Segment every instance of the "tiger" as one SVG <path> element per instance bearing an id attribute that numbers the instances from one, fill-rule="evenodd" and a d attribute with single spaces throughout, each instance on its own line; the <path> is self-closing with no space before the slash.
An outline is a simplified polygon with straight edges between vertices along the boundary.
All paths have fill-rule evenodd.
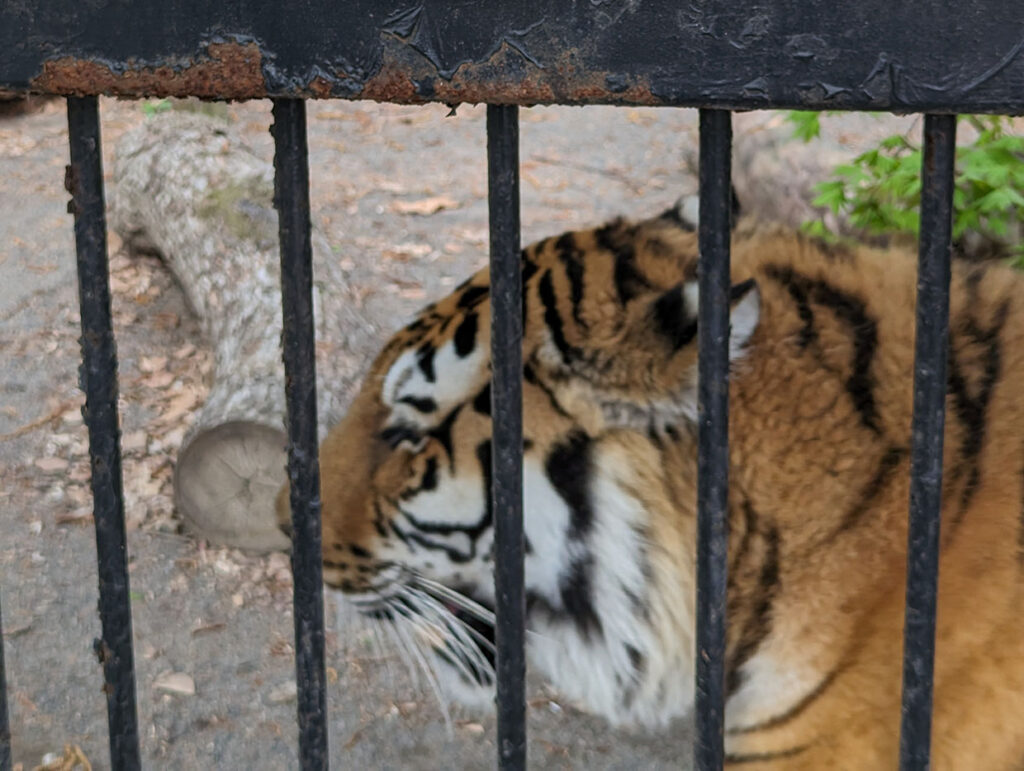
<path id="1" fill-rule="evenodd" d="M 910 248 L 825 243 L 794 229 L 739 216 L 732 227 L 729 308 L 729 452 L 726 632 L 724 660 L 726 768 L 755 771 L 895 768 L 898 761 L 914 362 L 916 259 Z M 692 714 L 694 704 L 697 429 L 698 234 L 679 205 L 649 219 L 623 220 L 543 239 L 521 250 L 523 302 L 523 480 L 527 653 L 530 663 L 564 695 L 617 726 L 661 727 Z M 329 431 L 320 449 L 324 581 L 364 615 L 413 630 L 432 652 L 432 666 L 458 701 L 483 705 L 494 699 L 494 519 L 491 499 L 490 290 L 486 267 L 424 310 L 385 343 L 343 420 Z M 1024 399 L 1024 280 L 1008 267 L 955 262 L 952 267 L 931 758 L 933 769 L 1012 769 L 1024 762 Z M 288 530 L 288 485 L 278 496 L 279 523 Z"/>

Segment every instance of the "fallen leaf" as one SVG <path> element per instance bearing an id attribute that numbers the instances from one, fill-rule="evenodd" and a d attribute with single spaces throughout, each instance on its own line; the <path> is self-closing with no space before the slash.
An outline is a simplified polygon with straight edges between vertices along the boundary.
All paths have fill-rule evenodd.
<path id="1" fill-rule="evenodd" d="M 192 392 L 187 391 L 169 400 L 164 411 L 159 418 L 160 422 L 166 424 L 174 423 L 184 415 L 193 411 L 198 401 L 198 395 Z"/>
<path id="2" fill-rule="evenodd" d="M 169 330 L 176 329 L 180 324 L 181 320 L 177 313 L 169 312 L 160 312 L 153 316 L 154 323 L 158 329 L 165 330 Z"/>
<path id="3" fill-rule="evenodd" d="M 59 754 L 54 752 L 48 753 L 42 758 L 42 764 L 35 767 L 32 771 L 92 771 L 92 765 L 78 745 L 69 745 L 64 746 L 63 753 Z"/>
<path id="4" fill-rule="evenodd" d="M 93 513 L 91 508 L 83 507 L 75 510 L 69 513 L 57 515 L 54 522 L 58 525 L 85 525 L 93 523 Z"/>
<path id="5" fill-rule="evenodd" d="M 146 450 L 148 438 L 146 431 L 140 430 L 127 433 L 122 436 L 121 445 L 123 451 L 128 452 Z"/>
<path id="6" fill-rule="evenodd" d="M 459 208 L 460 203 L 451 197 L 442 195 L 411 201 L 400 200 L 392 202 L 390 207 L 393 212 L 400 214 L 409 214 L 423 216 L 427 216 L 443 210 Z"/>
<path id="7" fill-rule="evenodd" d="M 268 702 L 272 704 L 284 704 L 295 700 L 297 696 L 297 685 L 295 681 L 287 681 L 270 690 L 268 697 Z"/>
<path id="8" fill-rule="evenodd" d="M 153 685 L 154 689 L 178 695 L 188 696 L 195 695 L 195 683 L 192 677 L 187 674 L 178 672 L 169 672 L 160 676 L 155 680 Z"/>
<path id="9" fill-rule="evenodd" d="M 139 367 L 140 371 L 147 373 L 151 373 L 163 370 L 166 368 L 168 360 L 166 356 L 158 356 L 148 357 L 144 356 L 140 358 Z"/>
<path id="10" fill-rule="evenodd" d="M 408 243 L 400 244 L 382 253 L 385 258 L 401 262 L 406 262 L 412 259 L 425 257 L 431 253 L 433 249 L 429 244 L 423 243 Z"/>
<path id="11" fill-rule="evenodd" d="M 212 622 L 214 623 L 202 624 L 193 628 L 191 632 L 192 636 L 199 636 L 208 633 L 224 629 L 227 625 L 223 622 Z"/>
<path id="12" fill-rule="evenodd" d="M 166 388 L 176 379 L 176 375 L 172 372 L 164 370 L 165 371 L 155 372 L 142 379 L 141 383 L 148 387 L 158 389 Z"/>
<path id="13" fill-rule="evenodd" d="M 56 472 L 66 470 L 69 465 L 68 460 L 61 458 L 52 457 L 48 458 L 39 458 L 34 461 L 34 465 L 45 472 Z"/>

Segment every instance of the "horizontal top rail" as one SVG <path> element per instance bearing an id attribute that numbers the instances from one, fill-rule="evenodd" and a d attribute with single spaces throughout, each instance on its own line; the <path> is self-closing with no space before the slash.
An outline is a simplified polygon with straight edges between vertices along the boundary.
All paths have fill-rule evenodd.
<path id="1" fill-rule="evenodd" d="M 1024 16 L 1019 3 L 1000 0 L 894 2 L 883 0 L 837 3 L 824 0 L 762 0 L 752 3 L 716 0 L 692 3 L 669 0 L 523 0 L 501 3 L 431 0 L 410 3 L 382 0 L 311 0 L 214 3 L 191 0 L 49 0 L 45 3 L 0 3 L 0 95 L 36 93 L 138 97 L 191 96 L 214 99 L 277 97 L 332 97 L 409 103 L 588 104 L 668 105 L 738 109 L 777 107 L 850 110 L 1024 113 Z"/>

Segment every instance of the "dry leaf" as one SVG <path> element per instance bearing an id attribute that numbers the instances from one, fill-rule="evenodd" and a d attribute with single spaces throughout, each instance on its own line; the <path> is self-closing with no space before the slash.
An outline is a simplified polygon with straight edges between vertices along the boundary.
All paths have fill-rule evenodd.
<path id="1" fill-rule="evenodd" d="M 295 681 L 288 681 L 270 690 L 268 697 L 268 702 L 272 704 L 284 704 L 295 700 L 297 696 L 297 685 Z"/>
<path id="2" fill-rule="evenodd" d="M 175 423 L 183 416 L 193 411 L 198 401 L 198 395 L 189 391 L 185 391 L 167 402 L 165 409 L 159 420 L 165 424 Z"/>
<path id="3" fill-rule="evenodd" d="M 425 257 L 431 253 L 433 249 L 429 244 L 423 243 L 407 243 L 400 244 L 384 252 L 383 256 L 390 259 L 401 262 L 406 262 L 412 259 Z"/>
<path id="4" fill-rule="evenodd" d="M 164 389 L 176 380 L 176 375 L 169 371 L 165 371 L 155 372 L 142 379 L 141 383 L 148 387 L 158 389 Z"/>
<path id="5" fill-rule="evenodd" d="M 144 451 L 147 446 L 148 437 L 145 431 L 139 430 L 122 435 L 121 446 L 123 451 L 127 452 L 140 451 Z"/>
<path id="6" fill-rule="evenodd" d="M 67 469 L 69 465 L 68 460 L 61 458 L 51 457 L 49 458 L 39 458 L 34 461 L 35 466 L 45 472 L 54 472 L 63 471 Z"/>
<path id="7" fill-rule="evenodd" d="M 58 525 L 85 525 L 92 524 L 93 520 L 93 516 L 92 509 L 88 507 L 81 507 L 69 513 L 57 515 L 54 522 Z"/>
<path id="8" fill-rule="evenodd" d="M 158 356 L 148 357 L 144 356 L 140 358 L 139 367 L 140 371 L 147 373 L 152 373 L 166 369 L 168 360 L 166 356 Z"/>
<path id="9" fill-rule="evenodd" d="M 212 622 L 214 623 L 201 624 L 193 628 L 191 632 L 192 636 L 199 636 L 208 633 L 224 629 L 227 625 L 223 622 Z"/>
<path id="10" fill-rule="evenodd" d="M 92 771 L 92 765 L 78 745 L 65 745 L 63 752 L 59 755 L 55 753 L 47 753 L 42 759 L 42 764 L 35 767 L 32 771 Z"/>
<path id="11" fill-rule="evenodd" d="M 155 680 L 153 685 L 154 689 L 178 695 L 189 696 L 194 695 L 196 691 L 194 679 L 186 673 L 170 672 L 160 676 Z"/>
<path id="12" fill-rule="evenodd" d="M 460 203 L 451 197 L 442 195 L 411 201 L 393 201 L 390 207 L 393 212 L 400 214 L 408 214 L 424 216 L 430 215 L 442 210 L 459 208 Z"/>
<path id="13" fill-rule="evenodd" d="M 180 324 L 181 320 L 177 313 L 169 312 L 159 312 L 153 316 L 154 323 L 158 329 L 167 330 L 176 329 Z"/>

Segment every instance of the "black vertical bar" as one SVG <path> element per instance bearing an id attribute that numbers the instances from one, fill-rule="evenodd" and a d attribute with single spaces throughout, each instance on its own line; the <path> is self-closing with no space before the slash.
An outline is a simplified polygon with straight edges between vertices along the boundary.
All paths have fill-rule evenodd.
<path id="1" fill-rule="evenodd" d="M 285 368 L 289 443 L 288 468 L 292 517 L 292 565 L 294 586 L 293 605 L 297 678 L 300 766 L 305 771 L 328 768 L 328 738 L 326 726 L 326 683 L 324 649 L 324 617 L 322 583 L 321 510 L 318 450 L 314 325 L 312 295 L 312 259 L 305 102 L 298 99 L 275 99 L 273 105 L 275 152 L 275 206 L 278 210 L 283 314 L 283 356 Z"/>
<path id="2" fill-rule="evenodd" d="M 951 115 L 925 115 L 917 297 L 911 476 L 904 647 L 900 768 L 904 771 L 923 771 L 929 768 L 941 497 L 943 470 L 943 444 L 947 375 L 952 200 L 956 118 Z"/>
<path id="3" fill-rule="evenodd" d="M 7 709 L 6 675 L 5 671 L 2 623 L 2 604 L 0 604 L 0 771 L 12 771 L 11 740 L 10 726 Z"/>
<path id="4" fill-rule="evenodd" d="M 107 702 L 111 766 L 119 771 L 140 768 L 132 642 L 132 630 L 117 407 L 118 392 L 116 347 L 112 332 L 98 102 L 95 96 L 67 99 L 71 164 L 67 167 L 65 184 L 73 199 L 68 207 L 74 215 L 81 317 L 83 363 L 80 372 L 80 384 L 85 393 L 84 419 L 88 426 L 99 582 L 99 608 L 102 636 L 94 645 L 103 667 Z"/>
<path id="5" fill-rule="evenodd" d="M 492 505 L 495 523 L 496 659 L 498 732 L 498 768 L 510 771 L 520 771 L 526 767 L 525 685 L 525 614 L 522 466 L 522 287 L 521 282 L 518 135 L 518 107 L 492 105 L 487 108 L 490 240 L 492 387 Z"/>
<path id="6" fill-rule="evenodd" d="M 698 334 L 699 368 L 698 394 L 699 422 L 697 569 L 696 743 L 695 748 L 695 769 L 703 771 L 723 768 L 724 673 L 728 475 L 728 365 L 731 205 L 731 112 L 705 109 L 700 111 L 699 181 L 700 185 L 698 278 L 699 282 Z"/>

